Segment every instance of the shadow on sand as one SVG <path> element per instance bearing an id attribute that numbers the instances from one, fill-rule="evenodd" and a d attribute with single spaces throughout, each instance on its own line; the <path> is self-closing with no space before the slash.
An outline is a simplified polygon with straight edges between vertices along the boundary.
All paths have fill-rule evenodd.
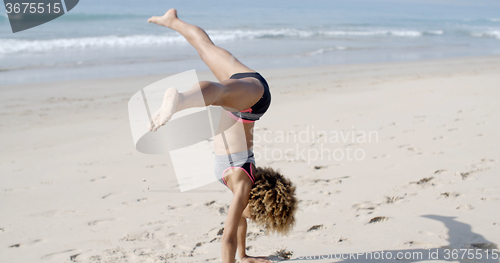
<path id="1" fill-rule="evenodd" d="M 417 262 L 432 261 L 434 260 L 465 263 L 466 262 L 499 262 L 500 254 L 497 245 L 487 240 L 479 234 L 472 232 L 471 226 L 455 220 L 456 217 L 451 217 L 435 215 L 423 215 L 423 217 L 439 221 L 443 223 L 448 229 L 448 239 L 449 245 L 435 248 L 425 249 L 384 250 L 367 252 L 360 254 L 352 253 L 321 255 L 312 255 L 308 256 L 296 255 L 297 257 L 286 261 L 294 261 L 307 262 L 320 260 L 322 262 Z M 270 260 L 280 260 L 276 255 Z"/>

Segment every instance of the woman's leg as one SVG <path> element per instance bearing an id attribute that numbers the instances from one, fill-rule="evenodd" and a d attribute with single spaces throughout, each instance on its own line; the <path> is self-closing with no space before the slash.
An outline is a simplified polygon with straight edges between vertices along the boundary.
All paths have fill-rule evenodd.
<path id="1" fill-rule="evenodd" d="M 229 79 L 231 75 L 241 72 L 255 72 L 247 67 L 239 61 L 226 50 L 222 48 L 215 46 L 204 30 L 197 26 L 189 24 L 177 18 L 177 12 L 175 9 L 171 9 L 166 12 L 164 16 L 154 16 L 147 20 L 149 21 L 172 29 L 178 32 L 185 37 L 188 42 L 197 50 L 201 58 L 210 69 L 219 81 L 223 81 Z"/>

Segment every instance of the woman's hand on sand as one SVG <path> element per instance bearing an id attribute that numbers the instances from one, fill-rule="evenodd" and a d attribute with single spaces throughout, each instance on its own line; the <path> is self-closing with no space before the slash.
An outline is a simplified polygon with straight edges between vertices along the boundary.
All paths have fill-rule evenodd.
<path id="1" fill-rule="evenodd" d="M 166 90 L 161 108 L 154 113 L 150 122 L 148 125 L 148 130 L 152 131 L 156 131 L 162 126 L 166 124 L 171 118 L 173 114 L 177 111 L 177 106 L 179 98 L 179 92 L 174 88 L 170 88 Z"/>
<path id="2" fill-rule="evenodd" d="M 267 259 L 267 258 L 262 256 L 260 257 L 259 257 L 246 256 L 241 259 L 241 263 L 272 263 L 272 261 Z"/>

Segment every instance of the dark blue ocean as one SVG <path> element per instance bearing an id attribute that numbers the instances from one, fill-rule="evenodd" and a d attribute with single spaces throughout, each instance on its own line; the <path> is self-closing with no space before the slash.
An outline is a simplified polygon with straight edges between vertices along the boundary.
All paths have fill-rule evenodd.
<path id="1" fill-rule="evenodd" d="M 151 15 L 161 15 L 170 8 L 177 8 L 179 18 L 204 28 L 216 44 L 227 49 L 241 61 L 254 69 L 297 67 L 337 64 L 403 61 L 500 54 L 500 1 L 496 0 L 425 0 L 417 1 L 405 0 L 397 1 L 367 0 L 251 1 L 196 0 L 192 1 L 144 0 L 82 0 L 73 10 L 58 19 L 28 30 L 13 34 L 4 8 L 0 8 L 0 84 L 139 75 L 182 72 L 190 69 L 209 70 L 198 57 L 197 52 L 175 31 L 145 22 Z"/>

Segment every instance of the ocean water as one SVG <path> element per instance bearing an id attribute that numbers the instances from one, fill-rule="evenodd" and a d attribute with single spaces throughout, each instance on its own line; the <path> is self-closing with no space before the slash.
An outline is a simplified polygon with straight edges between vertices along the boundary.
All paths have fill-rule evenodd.
<path id="1" fill-rule="evenodd" d="M 500 2 L 491 0 L 461 1 L 360 0 L 286 1 L 229 1 L 213 0 L 209 1 L 125 0 L 83 0 L 69 13 L 55 20 L 32 29 L 12 34 L 5 10 L 0 10 L 0 84 L 37 82 L 48 81 L 182 72 L 190 69 L 208 70 L 195 51 L 180 34 L 169 29 L 145 22 L 151 15 L 161 15 L 170 8 L 176 8 L 181 19 L 204 28 L 215 44 L 227 49 L 241 61 L 253 69 L 297 67 L 336 64 L 386 62 L 500 54 Z"/>

